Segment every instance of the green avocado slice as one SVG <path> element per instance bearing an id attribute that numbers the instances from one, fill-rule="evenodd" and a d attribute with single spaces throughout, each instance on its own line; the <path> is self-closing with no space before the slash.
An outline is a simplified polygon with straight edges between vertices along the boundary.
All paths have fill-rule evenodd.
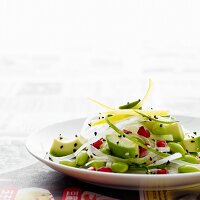
<path id="1" fill-rule="evenodd" d="M 60 156 L 65 156 L 71 154 L 77 150 L 83 143 L 82 137 L 80 136 L 77 137 L 69 139 L 65 138 L 55 138 L 50 149 L 50 154 L 53 156 L 62 157 Z"/>
<path id="2" fill-rule="evenodd" d="M 186 151 L 191 152 L 200 152 L 200 136 L 197 136 L 199 137 L 184 139 L 181 143 L 181 144 L 184 148 Z"/>
<path id="3" fill-rule="evenodd" d="M 113 134 L 108 134 L 106 137 L 107 142 L 110 150 L 114 155 L 123 158 L 132 158 L 139 155 L 139 150 L 138 145 L 133 142 L 130 140 L 126 138 L 121 135 L 119 135 L 116 133 L 111 133 Z"/>
<path id="4" fill-rule="evenodd" d="M 182 128 L 179 122 L 175 122 L 170 124 L 165 124 L 153 121 L 149 121 L 151 122 L 143 122 L 143 124 L 146 128 L 150 130 L 152 134 L 157 135 L 163 136 L 164 138 L 164 135 L 172 135 L 173 137 L 173 141 L 178 142 L 183 140 L 184 138 L 184 133 Z"/>

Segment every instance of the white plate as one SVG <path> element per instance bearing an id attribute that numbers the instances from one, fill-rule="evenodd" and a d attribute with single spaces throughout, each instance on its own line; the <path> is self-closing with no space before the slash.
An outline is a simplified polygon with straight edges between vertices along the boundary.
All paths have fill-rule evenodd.
<path id="1" fill-rule="evenodd" d="M 50 167 L 56 170 L 65 174 L 81 180 L 87 182 L 103 186 L 116 188 L 129 189 L 155 190 L 172 189 L 178 189 L 186 187 L 191 187 L 200 185 L 200 173 L 175 174 L 161 175 L 134 174 L 128 174 L 106 173 L 93 171 L 65 166 L 44 159 L 46 152 L 49 151 L 52 142 L 54 138 L 58 136 L 60 133 L 67 136 L 71 136 L 79 133 L 79 131 L 83 123 L 84 119 L 75 119 L 77 120 L 72 120 L 55 124 L 47 127 L 41 130 L 34 133 L 30 136 L 27 141 L 26 146 L 29 152 L 36 158 Z M 181 116 L 176 116 L 177 119 L 181 121 L 185 128 L 194 131 L 200 131 L 200 118 L 187 117 Z"/>

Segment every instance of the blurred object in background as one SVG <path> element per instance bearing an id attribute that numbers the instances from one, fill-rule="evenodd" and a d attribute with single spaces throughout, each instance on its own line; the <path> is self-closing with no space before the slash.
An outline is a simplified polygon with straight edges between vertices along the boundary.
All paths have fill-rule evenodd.
<path id="1" fill-rule="evenodd" d="M 200 82 L 200 31 L 199 22 L 200 14 L 199 10 L 200 2 L 179 0 L 171 1 L 91 1 L 87 1 L 20 0 L 16 1 L 9 0 L 0 2 L 0 135 L 17 135 L 26 136 L 33 130 L 50 123 L 63 120 L 85 116 L 94 112 L 98 112 L 101 108 L 89 102 L 86 97 L 91 97 L 114 106 L 140 98 L 144 95 L 149 77 L 153 79 L 155 88 L 151 102 L 155 106 L 171 109 L 173 113 L 179 114 L 200 116 L 200 95 L 198 91 Z"/>

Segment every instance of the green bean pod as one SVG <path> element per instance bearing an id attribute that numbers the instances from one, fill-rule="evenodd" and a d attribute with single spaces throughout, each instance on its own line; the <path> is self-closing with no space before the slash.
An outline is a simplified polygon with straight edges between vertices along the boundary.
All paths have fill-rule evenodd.
<path id="1" fill-rule="evenodd" d="M 119 106 L 119 109 L 130 109 L 135 107 L 141 100 L 138 100 L 130 103 L 124 104 L 126 105 Z"/>

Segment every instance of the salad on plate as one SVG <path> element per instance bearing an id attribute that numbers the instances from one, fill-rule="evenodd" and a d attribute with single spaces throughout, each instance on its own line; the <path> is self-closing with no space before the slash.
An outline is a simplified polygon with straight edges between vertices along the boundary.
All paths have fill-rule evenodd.
<path id="1" fill-rule="evenodd" d="M 103 104 L 95 100 L 90 99 L 95 103 L 103 107 L 105 111 L 98 114 L 98 115 L 87 118 L 84 123 L 81 132 L 72 138 L 67 138 L 63 135 L 59 135 L 53 141 L 50 149 L 46 156 L 46 159 L 66 166 L 75 167 L 102 172 L 119 173 L 150 174 L 168 174 L 181 173 L 200 172 L 200 134 L 196 132 L 192 132 L 185 129 L 178 120 L 171 116 L 168 110 L 143 109 L 143 105 L 148 98 L 152 89 L 152 82 L 150 79 L 148 88 L 144 98 L 122 105 L 117 108 L 113 108 Z"/>

